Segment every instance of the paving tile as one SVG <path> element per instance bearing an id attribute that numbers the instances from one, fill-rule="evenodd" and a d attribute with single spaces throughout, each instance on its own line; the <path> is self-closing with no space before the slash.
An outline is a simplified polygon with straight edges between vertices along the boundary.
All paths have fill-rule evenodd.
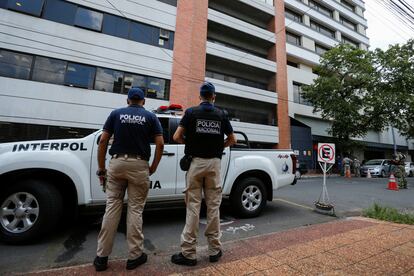
<path id="1" fill-rule="evenodd" d="M 414 257 L 414 247 L 412 247 L 406 244 L 404 244 L 397 247 L 392 248 L 391 250 L 397 254 L 402 254 L 408 256 Z"/>
<path id="2" fill-rule="evenodd" d="M 382 236 L 376 236 L 378 237 L 368 239 L 363 241 L 366 244 L 372 247 L 379 247 L 383 248 L 388 249 L 398 246 L 402 243 L 399 239 L 386 238 Z"/>
<path id="3" fill-rule="evenodd" d="M 411 270 L 402 274 L 402 276 L 414 276 L 414 269 L 412 270 Z"/>
<path id="4" fill-rule="evenodd" d="M 295 276 L 304 275 L 287 265 L 283 265 L 262 271 L 264 275 L 273 276 L 277 275 L 290 276 Z"/>
<path id="5" fill-rule="evenodd" d="M 257 271 L 258 270 L 241 260 L 236 260 L 238 261 L 227 262 L 229 263 L 223 263 L 216 265 L 214 265 L 214 268 L 218 270 L 221 273 L 225 275 L 233 275 L 235 276 L 246 275 Z"/>
<path id="6" fill-rule="evenodd" d="M 368 243 L 364 241 L 360 241 L 349 246 L 352 250 L 360 251 L 368 256 L 376 255 L 381 253 L 387 250 L 386 248 L 382 247 L 376 247 L 372 246 Z"/>
<path id="7" fill-rule="evenodd" d="M 365 276 L 380 275 L 384 275 L 384 272 L 380 270 L 358 263 L 343 268 L 343 269 L 340 270 L 346 274 L 344 275 L 355 276 Z"/>
<path id="8" fill-rule="evenodd" d="M 287 249 L 288 249 L 295 252 L 301 256 L 304 257 L 306 257 L 318 254 L 318 253 L 322 252 L 322 249 L 319 248 L 312 245 L 312 242 L 307 242 L 309 243 L 300 244 L 288 247 Z"/>
<path id="9" fill-rule="evenodd" d="M 338 240 L 334 237 L 328 237 L 320 239 L 310 242 L 310 244 L 318 249 L 318 251 L 326 251 L 343 246 L 344 245 L 343 241 Z"/>
<path id="10" fill-rule="evenodd" d="M 324 272 L 329 272 L 327 271 L 333 270 L 332 269 L 325 267 L 319 264 L 319 262 L 311 258 L 304 258 L 306 259 L 297 260 L 290 263 L 289 262 L 289 266 L 295 270 L 296 270 L 303 274 L 308 275 L 318 275 Z"/>
<path id="11" fill-rule="evenodd" d="M 197 275 L 204 276 L 225 275 L 221 273 L 221 272 L 214 267 L 212 266 L 208 266 L 210 267 L 207 267 L 190 271 L 182 273 L 181 275 L 188 276 L 199 276 Z"/>
<path id="12" fill-rule="evenodd" d="M 311 257 L 313 260 L 317 261 L 320 266 L 324 268 L 324 270 L 337 270 L 350 265 L 353 263 L 351 261 L 342 257 L 340 257 L 328 252 L 324 252 Z"/>
<path id="13" fill-rule="evenodd" d="M 302 259 L 306 256 L 305 255 L 297 252 L 295 252 L 286 248 L 284 249 L 273 251 L 267 252 L 267 255 L 279 262 L 284 263 L 289 263 L 298 260 Z"/>
<path id="14" fill-rule="evenodd" d="M 336 248 L 329 251 L 328 252 L 333 254 L 339 257 L 344 258 L 348 260 L 352 263 L 356 263 L 373 255 L 366 253 L 365 253 L 361 251 L 355 250 L 355 247 L 347 246 L 343 246 L 345 247 Z"/>
<path id="15" fill-rule="evenodd" d="M 412 257 L 399 254 L 394 254 L 396 252 L 388 251 L 381 254 L 369 258 L 360 262 L 360 263 L 365 265 L 371 268 L 380 270 L 386 273 L 392 273 L 401 274 L 406 272 L 414 268 L 414 263 Z"/>
<path id="16" fill-rule="evenodd" d="M 243 261 L 258 270 L 264 270 L 284 264 L 279 260 L 277 260 L 267 255 L 264 254 L 253 257 L 245 258 L 244 257 Z"/>
<path id="17" fill-rule="evenodd" d="M 341 270 L 333 270 L 335 271 L 331 271 L 325 272 L 319 275 L 324 276 L 348 276 L 348 274 L 347 274 Z"/>

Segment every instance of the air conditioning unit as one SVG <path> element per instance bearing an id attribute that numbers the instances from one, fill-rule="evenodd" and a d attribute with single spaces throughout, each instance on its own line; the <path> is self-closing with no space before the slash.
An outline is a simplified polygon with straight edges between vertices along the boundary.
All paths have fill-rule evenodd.
<path id="1" fill-rule="evenodd" d="M 160 38 L 165 39 L 163 40 L 168 40 L 170 37 L 170 31 L 162 29 L 160 29 Z"/>

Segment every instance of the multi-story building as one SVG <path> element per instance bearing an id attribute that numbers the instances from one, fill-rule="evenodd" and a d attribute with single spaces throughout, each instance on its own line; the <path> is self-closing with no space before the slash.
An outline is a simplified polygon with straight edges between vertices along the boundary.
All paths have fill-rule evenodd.
<path id="1" fill-rule="evenodd" d="M 0 141 L 81 136 L 101 127 L 111 110 L 125 104 L 125 94 L 131 86 L 139 86 L 145 89 L 147 96 L 146 109 L 155 109 L 159 106 L 177 103 L 187 107 L 198 103 L 198 88 L 205 79 L 215 83 L 218 94 L 216 105 L 226 108 L 235 128 L 246 133 L 255 146 L 289 148 L 297 149 L 300 159 L 312 162 L 314 142 L 331 140 L 325 131 L 329 123 L 322 120 L 301 97 L 301 86 L 312 82 L 316 76 L 311 70 L 318 64 L 320 54 L 340 43 L 349 43 L 366 50 L 370 42 L 365 33 L 367 22 L 364 18 L 364 2 L 359 0 L 196 0 L 150 0 L 0 0 Z M 386 133 L 370 133 L 364 140 L 366 147 L 366 158 L 379 157 L 379 152 L 392 148 L 391 134 Z M 397 136 L 398 146 L 405 151 L 409 149 L 404 138 Z"/>

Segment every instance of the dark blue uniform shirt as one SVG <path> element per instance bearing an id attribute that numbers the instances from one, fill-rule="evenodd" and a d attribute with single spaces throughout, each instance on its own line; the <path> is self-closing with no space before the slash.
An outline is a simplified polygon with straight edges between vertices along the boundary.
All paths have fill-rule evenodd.
<path id="1" fill-rule="evenodd" d="M 185 128 L 188 128 L 190 121 L 189 123 L 190 118 L 192 115 L 193 111 L 191 107 L 185 111 L 185 113 L 180 122 L 180 125 Z M 223 121 L 223 130 L 224 134 L 228 135 L 232 133 L 233 133 L 233 129 L 229 121 L 226 116 L 226 120 Z M 205 110 L 213 110 L 214 108 L 214 104 L 207 102 L 203 102 L 199 105 Z"/>
<path id="2" fill-rule="evenodd" d="M 110 155 L 119 154 L 135 154 L 139 155 L 144 159 L 149 160 L 151 155 L 150 144 L 153 137 L 163 133 L 162 128 L 158 119 L 154 114 L 146 110 L 142 106 L 136 105 L 130 105 L 130 106 L 112 111 L 107 120 L 103 128 L 105 130 L 110 134 L 114 134 L 114 141 L 109 151 Z"/>

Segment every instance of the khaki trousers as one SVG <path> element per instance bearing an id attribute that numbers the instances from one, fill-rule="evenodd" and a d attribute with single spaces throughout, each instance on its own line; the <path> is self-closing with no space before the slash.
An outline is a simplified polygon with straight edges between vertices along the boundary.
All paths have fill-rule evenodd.
<path id="1" fill-rule="evenodd" d="M 106 191 L 107 195 L 106 209 L 102 224 L 101 230 L 98 236 L 97 256 L 104 257 L 109 256 L 112 250 L 114 239 L 122 213 L 123 201 L 125 195 L 125 191 L 128 192 L 127 229 L 128 259 L 135 259 L 142 255 L 143 249 L 143 243 L 144 237 L 142 231 L 142 214 L 148 194 L 149 186 L 149 169 L 148 162 L 134 158 L 126 158 L 120 157 L 110 161 L 108 172 L 108 178 Z"/>
<path id="2" fill-rule="evenodd" d="M 209 255 L 216 255 L 221 249 L 220 236 L 221 238 L 219 209 L 222 198 L 222 191 L 220 183 L 220 174 L 221 162 L 219 158 L 206 159 L 202 158 L 193 158 L 191 165 L 186 176 L 187 187 L 185 191 L 186 209 L 186 223 L 181 236 L 181 244 L 182 254 L 189 259 L 196 259 L 196 249 L 199 226 L 199 218 L 202 199 L 202 192 L 204 192 L 205 201 L 207 206 L 207 224 L 205 232 L 208 241 Z"/>

